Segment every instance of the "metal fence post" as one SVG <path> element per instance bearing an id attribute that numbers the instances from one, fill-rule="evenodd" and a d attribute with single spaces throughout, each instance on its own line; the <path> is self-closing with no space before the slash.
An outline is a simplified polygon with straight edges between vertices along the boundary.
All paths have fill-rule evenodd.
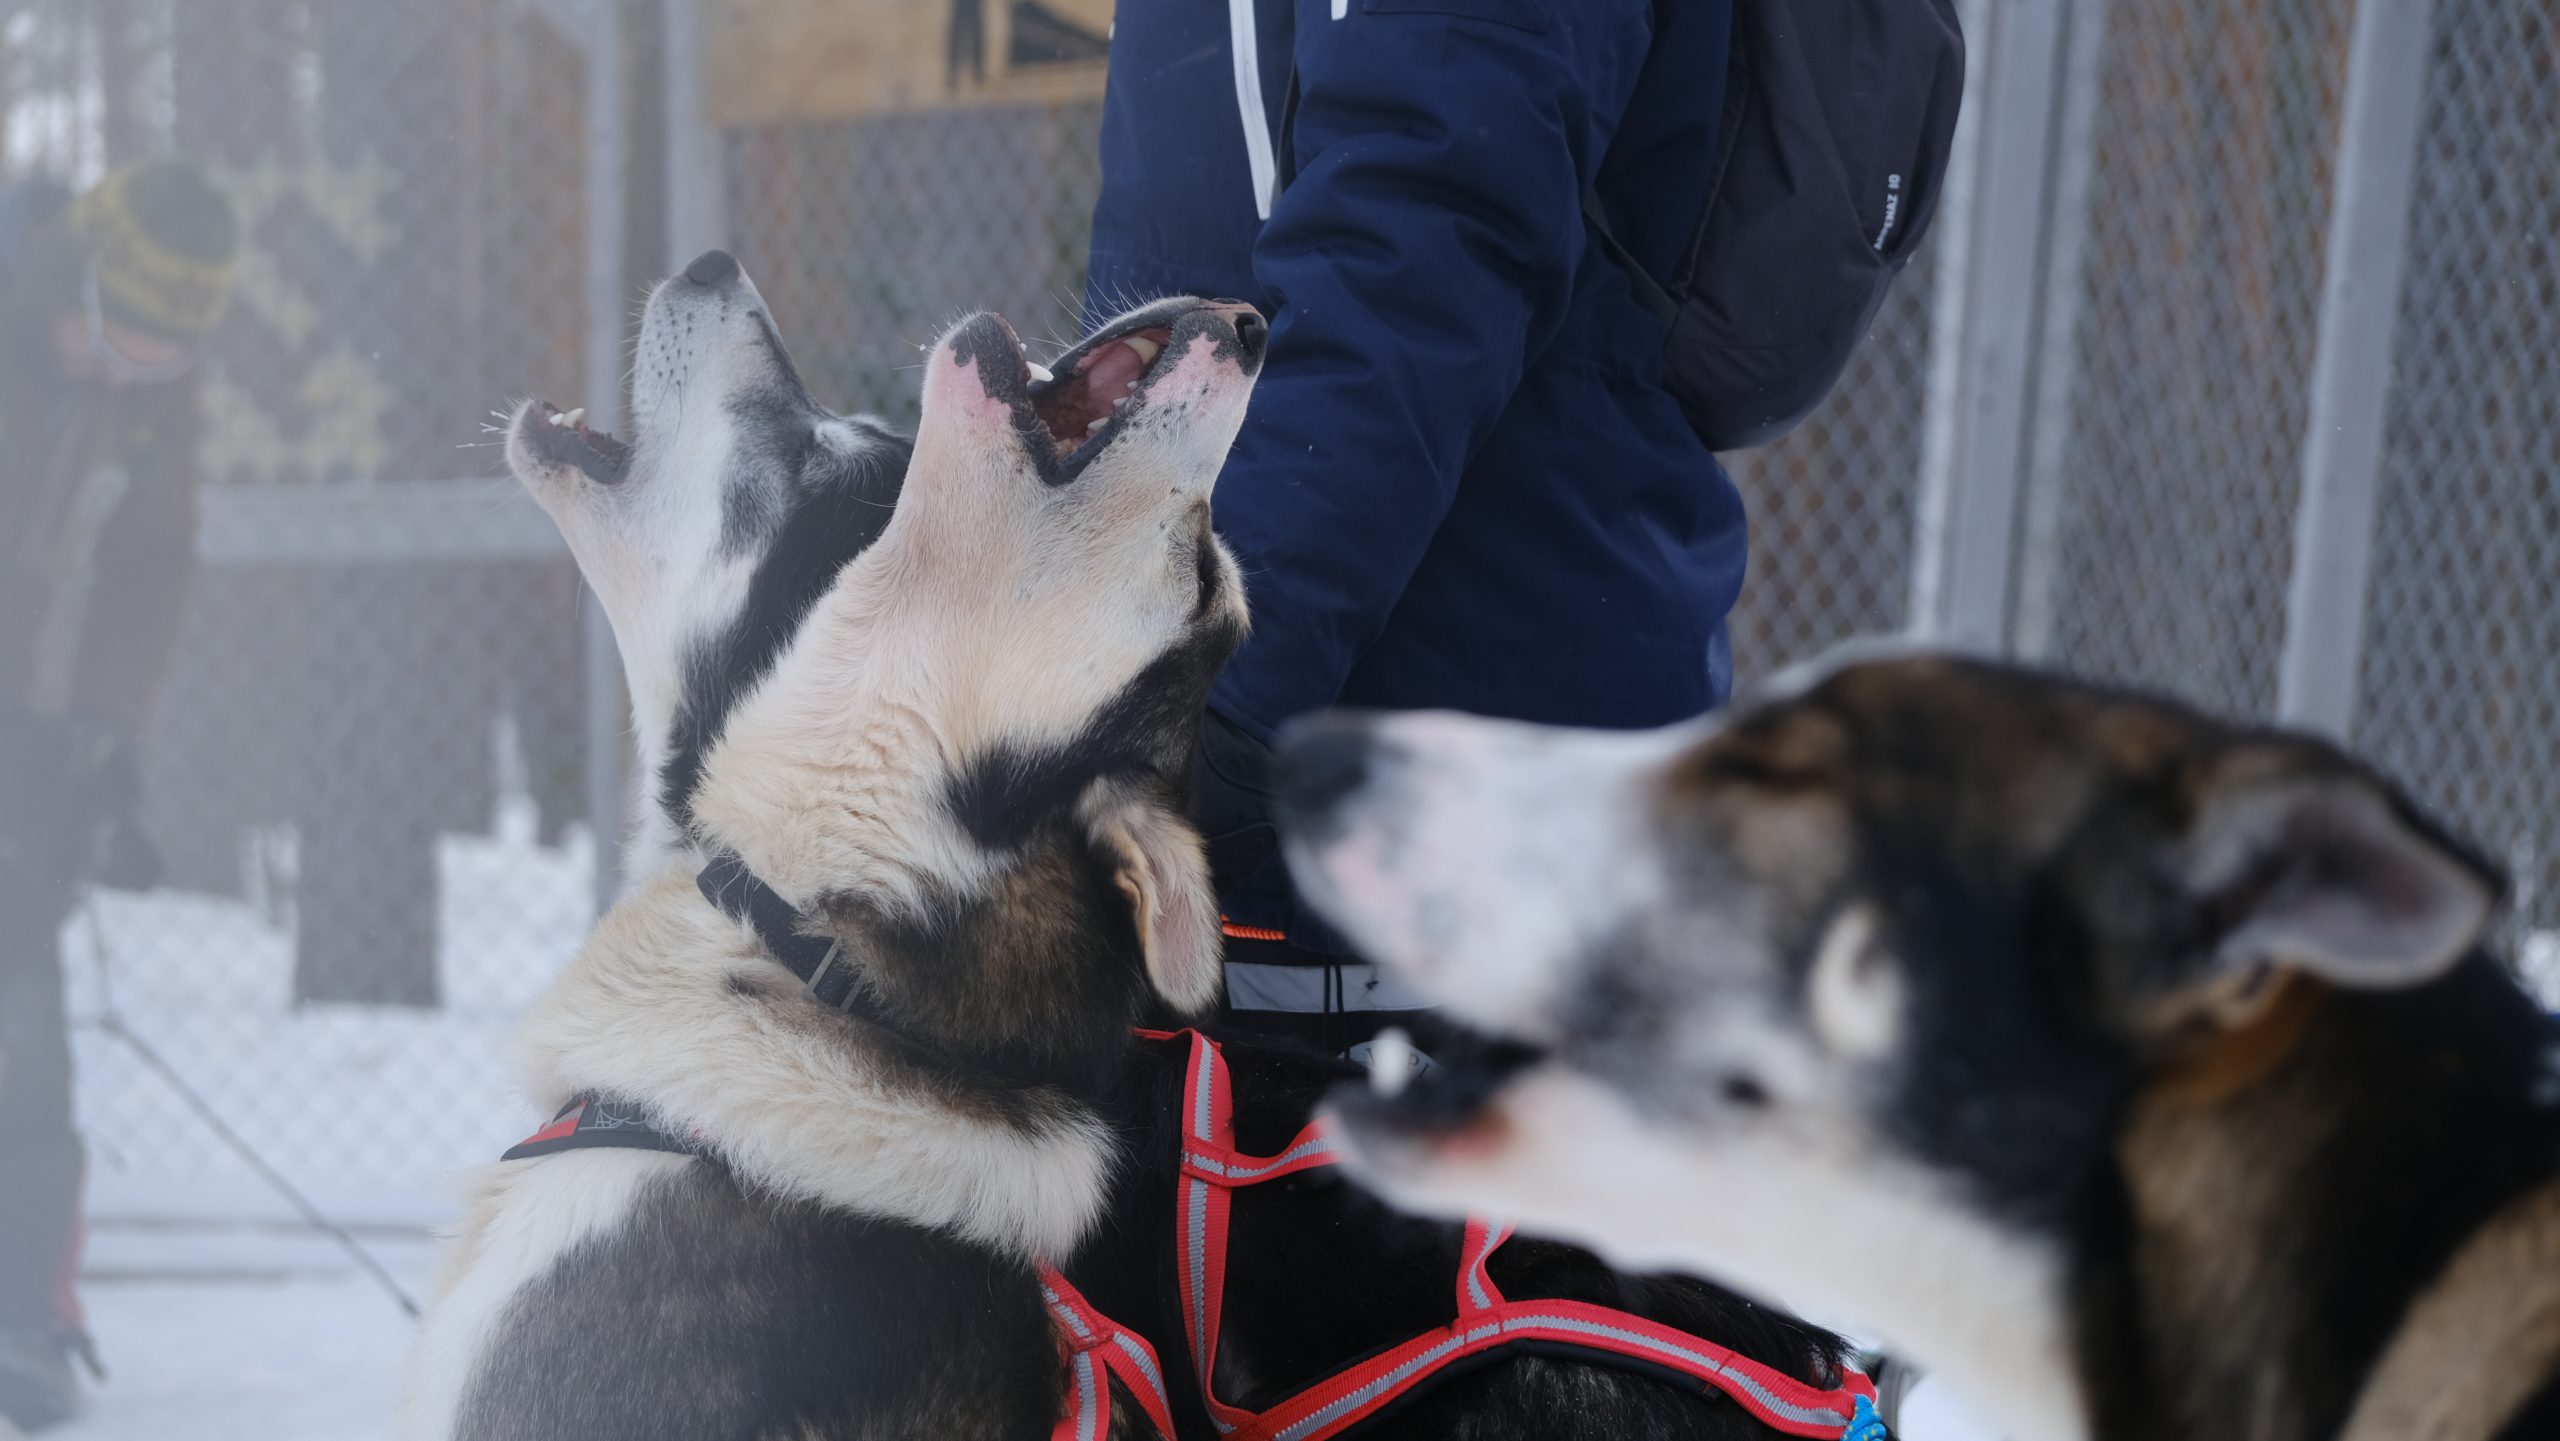
<path id="1" fill-rule="evenodd" d="M 1934 341 L 1910 612 L 1914 632 L 1962 648 L 1995 652 L 2006 649 L 2013 582 L 2018 501 L 2028 446 L 2054 184 L 2057 103 L 2072 6 L 2048 0 L 1994 0 L 1974 48 L 1983 72 L 1978 90 L 1969 84 L 1967 155 L 1975 170 L 1958 214 L 1945 216 L 1948 276 L 1962 292 L 1949 306 L 1956 329 Z"/>
<path id="2" fill-rule="evenodd" d="M 584 748 L 583 786 L 593 845 L 593 903 L 600 917 L 619 895 L 622 881 L 622 847 L 628 827 L 625 804 L 631 761 L 631 714 L 615 637 L 594 593 L 581 587 L 580 605 Z"/>
<path id="3" fill-rule="evenodd" d="M 623 431 L 622 391 L 627 263 L 625 232 L 630 149 L 626 105 L 627 37 L 620 0 L 552 0 L 553 22 L 582 48 L 586 62 L 584 270 L 583 400 L 593 428 Z M 581 595 L 580 626 L 584 802 L 593 842 L 592 898 L 600 916 L 619 894 L 631 728 L 630 711 L 615 637 L 600 605 L 590 590 Z"/>
<path id="4" fill-rule="evenodd" d="M 589 52 L 586 322 L 587 401 L 603 428 L 623 433 L 623 338 L 628 275 L 625 236 L 629 151 L 626 115 L 627 40 L 619 0 L 598 0 Z M 599 916 L 611 905 L 621 889 L 627 777 L 632 763 L 630 706 L 615 636 L 598 600 L 590 590 L 582 596 L 581 623 L 585 734 L 585 792 L 592 836 L 594 901 Z"/>
<path id="5" fill-rule="evenodd" d="M 2279 675 L 2278 712 L 2283 720 L 2345 737 L 2354 721 L 2374 523 L 2418 133 L 2431 48 L 2431 0 L 2362 0 L 2356 11 L 2333 192 Z"/>
<path id="6" fill-rule="evenodd" d="M 1961 404 L 1969 261 L 1982 133 L 1981 116 L 1994 0 L 1958 0 L 1958 14 L 1969 49 L 1957 127 L 1932 245 L 1931 301 L 1922 382 L 1920 447 L 1912 498 L 1914 509 L 1904 626 L 1914 636 L 1936 633 L 1945 580 L 1947 532 L 1954 503 L 1958 429 L 1954 419 Z"/>
<path id="7" fill-rule="evenodd" d="M 2078 329 L 2085 291 L 2084 269 L 2091 226 L 2099 101 L 2108 33 L 2108 0 L 2078 0 L 2070 9 L 2063 47 L 2053 178 L 2049 194 L 2050 235 L 2043 262 L 2044 307 L 2035 366 L 2035 390 L 2025 457 L 2010 638 L 2012 653 L 2025 660 L 2043 661 L 2051 649 L 2062 517 L 2062 467 L 2080 354 Z"/>

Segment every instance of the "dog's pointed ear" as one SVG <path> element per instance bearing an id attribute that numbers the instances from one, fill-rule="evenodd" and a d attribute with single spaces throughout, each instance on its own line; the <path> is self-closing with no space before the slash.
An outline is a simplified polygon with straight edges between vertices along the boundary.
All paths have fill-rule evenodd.
<path id="1" fill-rule="evenodd" d="M 1171 799 L 1148 787 L 1106 778 L 1092 785 L 1080 810 L 1093 841 L 1112 858 L 1117 884 L 1130 901 L 1151 982 L 1166 1002 L 1184 1016 L 1202 1013 L 1219 998 L 1221 982 L 1222 941 L 1218 910 L 1204 848 L 1196 829 Z"/>
<path id="2" fill-rule="evenodd" d="M 2302 738 L 2254 743 L 2215 761 L 2202 785 L 2181 855 L 2181 880 L 2200 911 L 2206 984 L 2249 988 L 2273 969 L 2296 969 L 2348 988 L 2387 989 L 2419 986 L 2444 974 L 2475 946 L 2503 887 L 2495 869 L 2420 815 L 2402 795 L 2323 741 Z"/>

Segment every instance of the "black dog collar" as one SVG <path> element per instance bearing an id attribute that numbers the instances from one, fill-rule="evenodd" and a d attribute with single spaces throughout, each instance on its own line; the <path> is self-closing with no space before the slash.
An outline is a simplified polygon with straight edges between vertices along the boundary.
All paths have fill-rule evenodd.
<path id="1" fill-rule="evenodd" d="M 955 1054 L 945 1043 L 920 1035 L 889 1014 L 862 986 L 858 968 L 837 941 L 811 933 L 810 919 L 753 874 L 743 859 L 732 852 L 720 851 L 696 875 L 699 892 L 722 912 L 754 929 L 768 955 L 798 977 L 809 997 L 893 1037 L 915 1056 L 952 1072 L 991 1074 L 985 1063 Z"/>
<path id="2" fill-rule="evenodd" d="M 702 895 L 721 911 L 752 926 L 769 954 L 800 978 L 806 991 L 820 1003 L 878 1024 L 889 1025 L 861 994 L 853 966 L 846 961 L 839 941 L 807 933 L 807 917 L 763 883 L 737 854 L 721 851 L 698 873 L 697 884 Z"/>
<path id="3" fill-rule="evenodd" d="M 723 851 L 698 872 L 697 888 L 716 908 L 753 928 L 767 953 L 801 979 L 805 992 L 822 1003 L 888 1032 L 906 1044 L 935 1057 L 945 1057 L 940 1047 L 915 1037 L 880 1013 L 875 1003 L 861 992 L 854 967 L 843 957 L 841 943 L 806 933 L 807 918 L 752 874 L 741 857 Z M 598 1148 L 643 1149 L 707 1157 L 714 1153 L 698 1135 L 678 1134 L 659 1124 L 645 1108 L 582 1092 L 562 1108 L 548 1124 L 504 1153 L 501 1160 L 530 1159 L 566 1150 Z"/>
<path id="4" fill-rule="evenodd" d="M 844 954 L 841 942 L 810 933 L 808 918 L 753 874 L 739 855 L 724 851 L 716 854 L 697 875 L 698 891 L 722 912 L 749 925 L 757 934 L 768 954 L 801 980 L 805 992 L 816 1001 L 891 1034 L 911 1048 L 947 1064 L 959 1064 L 943 1045 L 917 1035 L 887 1014 L 862 988 L 855 964 Z"/>

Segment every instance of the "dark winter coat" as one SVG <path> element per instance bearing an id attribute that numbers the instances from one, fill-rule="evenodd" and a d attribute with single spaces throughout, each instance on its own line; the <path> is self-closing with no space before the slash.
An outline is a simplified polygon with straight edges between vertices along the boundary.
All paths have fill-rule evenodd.
<path id="1" fill-rule="evenodd" d="M 196 575 L 195 394 L 192 376 L 173 383 L 119 388 L 65 377 L 46 327 L 54 313 L 77 313 L 77 295 L 28 295 L 17 282 L 17 261 L 35 227 L 55 222 L 72 200 L 68 191 L 50 181 L 28 181 L 0 190 L 0 709 L 71 721 L 103 742 L 127 742 L 140 732 L 174 652 Z"/>
<path id="2" fill-rule="evenodd" d="M 1265 376 L 1214 499 L 1217 527 L 1242 561 L 1254 617 L 1254 637 L 1217 684 L 1212 708 L 1260 740 L 1289 718 L 1328 704 L 1451 708 L 1552 723 L 1637 728 L 1691 716 L 1723 700 L 1731 678 L 1724 622 L 1744 577 L 1745 525 L 1737 492 L 1660 383 L 1662 330 L 1585 227 L 1581 197 L 1596 185 L 1623 239 L 1647 268 L 1666 273 L 1703 202 L 1725 75 L 1730 0 L 1255 0 L 1250 27 L 1230 28 L 1238 7 L 1187 0 L 1121 0 L 1113 34 L 1086 308 L 1108 314 L 1124 299 L 1173 292 L 1250 299 L 1275 320 Z M 1276 876 L 1257 899 L 1227 877 L 1229 908 L 1290 928 Z"/>

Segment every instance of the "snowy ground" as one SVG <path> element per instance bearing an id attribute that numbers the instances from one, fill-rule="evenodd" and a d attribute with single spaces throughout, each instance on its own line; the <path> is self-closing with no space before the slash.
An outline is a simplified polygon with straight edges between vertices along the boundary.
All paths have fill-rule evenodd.
<path id="1" fill-rule="evenodd" d="M 255 1148 L 302 1187 L 369 1204 L 402 1197 L 413 1220 L 417 1203 L 443 1193 L 454 1171 L 489 1158 L 526 1132 L 533 1118 L 514 1095 L 505 1046 L 516 1016 L 575 950 L 590 921 L 590 849 L 580 833 L 556 849 L 533 844 L 531 815 L 510 807 L 492 837 L 447 837 L 441 846 L 440 1008 L 290 1005 L 292 938 L 248 903 L 177 892 L 138 896 L 103 893 L 65 928 L 64 945 L 78 1053 L 80 1107 L 99 1207 L 112 1215 L 132 1199 L 158 1208 L 203 1186 L 223 1195 L 251 1177 L 165 1078 L 94 1022 L 110 1008 Z"/>
<path id="2" fill-rule="evenodd" d="M 386 1007 L 290 1007 L 291 937 L 246 903 L 194 895 L 104 896 L 65 929 L 83 1125 L 91 1145 L 90 1238 L 81 1291 L 110 1377 L 66 1441 L 387 1441 L 411 1323 L 379 1286 L 232 1155 L 166 1080 L 97 1022 L 108 1005 L 261 1154 L 363 1243 L 411 1295 L 423 1295 L 433 1264 L 432 1229 L 450 1222 L 455 1174 L 494 1156 L 537 1122 L 510 1084 L 505 1045 L 516 1013 L 573 952 L 588 926 L 590 851 L 582 835 L 555 849 L 533 844 L 530 818 L 520 805 L 501 812 L 493 837 L 448 837 L 441 848 L 443 1008 L 429 1014 Z"/>
<path id="3" fill-rule="evenodd" d="M 65 1441 L 391 1441 L 400 1368 L 412 1324 L 388 1297 L 323 1241 L 287 1224 L 158 1225 L 105 1221 L 96 1228 L 82 1293 L 110 1375 L 84 1418 L 54 1433 Z M 367 1243 L 413 1294 L 426 1283 L 432 1252 L 423 1229 L 367 1227 Z"/>

